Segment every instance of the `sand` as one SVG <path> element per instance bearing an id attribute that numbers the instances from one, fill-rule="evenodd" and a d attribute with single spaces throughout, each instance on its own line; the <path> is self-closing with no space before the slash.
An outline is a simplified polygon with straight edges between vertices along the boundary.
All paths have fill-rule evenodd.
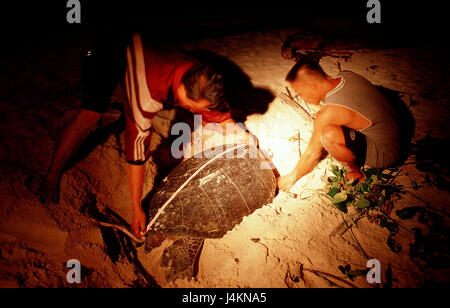
<path id="1" fill-rule="evenodd" d="M 25 187 L 26 178 L 47 168 L 54 147 L 64 127 L 77 112 L 80 101 L 80 47 L 74 48 L 69 41 L 55 49 L 51 47 L 6 63 L 0 84 L 6 87 L 1 93 L 0 193 L 2 197 L 0 220 L 0 287 L 88 287 L 92 286 L 113 287 L 160 286 L 165 287 L 331 287 L 329 280 L 340 286 L 372 287 L 363 276 L 350 281 L 337 269 L 341 265 L 350 265 L 352 269 L 366 269 L 367 257 L 379 259 L 382 267 L 382 280 L 387 283 L 386 271 L 391 268 L 395 287 L 419 287 L 430 281 L 437 283 L 449 283 L 449 271 L 427 268 L 419 260 L 410 258 L 408 248 L 415 238 L 402 228 L 395 238 L 404 247 L 400 253 L 393 253 L 386 244 L 389 232 L 363 218 L 353 232 L 366 254 L 365 256 L 348 231 L 341 237 L 342 215 L 321 195 L 334 162 L 329 156 L 309 174 L 297 182 L 290 192 L 299 194 L 297 199 L 283 193 L 250 215 L 221 239 L 206 239 L 199 263 L 199 271 L 196 278 L 167 282 L 160 261 L 163 250 L 172 243 L 169 238 L 150 253 L 145 253 L 143 246 L 137 247 L 119 233 L 99 228 L 88 219 L 95 212 L 109 210 L 131 223 L 131 205 L 129 200 L 127 167 L 124 156 L 124 132 L 113 127 L 101 144 L 94 147 L 78 162 L 63 174 L 61 185 L 61 202 L 57 205 L 43 205 Z M 262 149 L 272 153 L 274 164 L 281 174 L 287 174 L 295 165 L 301 152 L 305 151 L 312 129 L 312 123 L 306 123 L 282 103 L 277 95 L 285 90 L 284 77 L 294 62 L 281 58 L 281 46 L 286 38 L 297 30 L 289 29 L 238 35 L 183 43 L 187 49 L 204 49 L 225 57 L 237 64 L 250 78 L 254 86 L 270 89 L 275 96 L 266 113 L 249 116 L 245 124 L 258 138 Z M 323 57 L 320 64 L 333 77 L 342 69 L 359 73 L 375 84 L 399 92 L 415 119 L 416 129 L 413 141 L 428 135 L 448 139 L 447 123 L 449 118 L 448 92 L 441 79 L 447 68 L 432 50 L 411 48 L 407 49 L 349 50 L 352 55 L 349 59 Z M 449 191 L 426 186 L 413 191 L 411 179 L 421 180 L 425 175 L 412 164 L 404 164 L 400 168 L 404 173 L 396 181 L 443 212 L 448 210 Z M 70 285 L 66 280 L 66 261 L 77 258 L 83 266 L 81 285 Z M 121 117 L 118 109 L 110 108 L 99 125 L 107 128 Z M 152 189 L 155 166 L 151 162 L 146 165 L 145 193 Z M 407 194 L 394 206 L 396 210 L 408 206 L 424 204 Z M 114 94 L 113 102 L 124 102 L 123 90 L 119 88 Z M 416 220 L 402 222 L 407 228 L 422 227 Z M 348 281 L 332 279 L 331 275 Z M 300 132 L 300 143 L 296 138 Z"/>

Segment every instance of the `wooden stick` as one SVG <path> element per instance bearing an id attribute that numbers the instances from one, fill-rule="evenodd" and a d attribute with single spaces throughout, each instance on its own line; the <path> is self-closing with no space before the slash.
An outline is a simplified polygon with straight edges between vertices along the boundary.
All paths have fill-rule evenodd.
<path id="1" fill-rule="evenodd" d="M 279 96 L 282 102 L 289 106 L 297 112 L 302 118 L 306 116 L 307 119 L 312 121 L 314 119 L 313 118 L 309 112 L 302 106 L 295 101 L 295 100 L 285 93 L 281 93 L 280 96 Z"/>

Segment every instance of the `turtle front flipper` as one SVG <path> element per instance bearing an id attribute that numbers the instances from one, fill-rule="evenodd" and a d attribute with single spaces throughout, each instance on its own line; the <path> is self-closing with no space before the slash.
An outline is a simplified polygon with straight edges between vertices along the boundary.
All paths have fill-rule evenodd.
<path id="1" fill-rule="evenodd" d="M 167 281 L 174 281 L 179 278 L 188 278 L 195 277 L 198 272 L 198 262 L 204 241 L 204 238 L 185 236 L 175 241 L 170 247 L 169 247 L 164 250 L 161 260 L 161 265 L 168 268 L 166 275 Z"/>

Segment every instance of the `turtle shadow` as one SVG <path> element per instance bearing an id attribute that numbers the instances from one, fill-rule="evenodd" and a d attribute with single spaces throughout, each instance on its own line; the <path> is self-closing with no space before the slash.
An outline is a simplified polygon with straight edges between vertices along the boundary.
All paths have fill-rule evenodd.
<path id="1" fill-rule="evenodd" d="M 224 84 L 224 90 L 226 98 L 233 112 L 231 112 L 233 120 L 239 123 L 243 123 L 246 121 L 247 117 L 253 114 L 262 114 L 266 112 L 270 103 L 275 99 L 275 96 L 269 89 L 260 87 L 254 87 L 248 75 L 236 64 L 234 62 L 223 56 L 218 55 L 212 52 L 203 50 L 195 50 L 189 52 L 191 56 L 199 60 L 201 63 L 211 65 L 215 67 L 223 74 Z"/>
<path id="2" fill-rule="evenodd" d="M 399 158 L 395 164 L 398 166 L 404 164 L 408 157 L 411 151 L 412 145 L 411 141 L 414 136 L 415 128 L 415 120 L 409 108 L 403 101 L 401 98 L 402 94 L 400 92 L 386 88 L 382 86 L 375 86 L 383 95 L 389 102 L 397 114 L 397 118 L 399 130 L 400 150 L 400 154 Z"/>

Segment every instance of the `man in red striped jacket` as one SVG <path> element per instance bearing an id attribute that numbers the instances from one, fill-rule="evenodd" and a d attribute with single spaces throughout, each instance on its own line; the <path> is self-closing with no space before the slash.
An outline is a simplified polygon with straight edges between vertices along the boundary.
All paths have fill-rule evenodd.
<path id="1" fill-rule="evenodd" d="M 142 236 L 146 231 L 146 216 L 141 206 L 142 192 L 144 177 L 144 164 L 151 155 L 150 142 L 152 131 L 152 117 L 170 101 L 183 108 L 202 116 L 203 121 L 219 123 L 224 128 L 226 123 L 234 123 L 224 96 L 222 76 L 212 66 L 203 65 L 176 47 L 168 45 L 147 44 L 145 38 L 139 34 L 134 34 L 126 46 L 126 50 L 103 47 L 90 51 L 85 58 L 83 82 L 84 90 L 81 110 L 74 120 L 69 124 L 54 152 L 51 165 L 45 178 L 35 186 L 34 191 L 44 203 L 51 202 L 57 203 L 59 198 L 58 187 L 64 165 L 88 131 L 91 126 L 98 122 L 102 115 L 107 109 L 111 96 L 119 81 L 125 76 L 124 81 L 128 101 L 125 105 L 126 125 L 125 137 L 126 156 L 129 168 L 133 215 L 132 230 L 135 235 Z"/>

